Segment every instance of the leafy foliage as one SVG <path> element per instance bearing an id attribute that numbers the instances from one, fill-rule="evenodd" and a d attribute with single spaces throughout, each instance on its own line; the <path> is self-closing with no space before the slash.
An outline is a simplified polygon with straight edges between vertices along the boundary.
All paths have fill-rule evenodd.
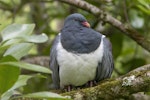
<path id="1" fill-rule="evenodd" d="M 61 96 L 55 93 L 49 92 L 36 92 L 38 93 L 33 93 L 24 95 L 24 97 L 28 97 L 32 98 L 30 97 L 35 98 L 39 98 L 49 100 L 67 100 L 67 99 L 68 98 L 68 99 L 69 100 L 69 98 L 70 97 L 66 97 Z"/>
<path id="2" fill-rule="evenodd" d="M 2 40 L 0 46 L 0 52 L 1 50 L 4 51 L 0 53 L 1 57 L 0 62 L 0 99 L 3 100 L 7 100 L 13 95 L 16 90 L 17 89 L 26 85 L 28 80 L 35 76 L 29 75 L 21 75 L 21 70 L 19 69 L 25 69 L 33 71 L 42 73 L 51 74 L 51 71 L 48 69 L 44 67 L 38 65 L 30 64 L 23 62 L 18 61 L 24 56 L 28 54 L 29 50 L 31 50 L 31 49 L 35 42 L 36 43 L 42 43 L 46 41 L 47 41 L 48 37 L 45 34 L 41 35 L 31 35 L 35 25 L 33 24 L 13 24 L 11 25 L 10 25 L 3 30 L 1 36 L 2 34 Z M 51 97 L 55 98 L 52 96 L 48 96 L 46 95 L 42 97 L 47 97 L 51 98 Z M 62 96 L 57 95 L 56 97 L 60 98 Z M 41 94 L 45 94 L 45 92 L 41 92 Z M 33 95 L 36 97 L 37 97 L 37 95 Z M 27 95 L 27 96 L 29 95 L 30 98 L 30 94 Z M 38 42 L 37 40 L 38 38 Z M 49 93 L 48 91 L 47 93 Z M 31 95 L 32 97 L 32 94 Z"/>
<path id="3" fill-rule="evenodd" d="M 0 83 L 1 81 L 0 86 L 0 94 L 2 94 L 8 90 L 8 89 L 12 87 L 15 82 L 16 82 L 18 78 L 20 73 L 20 69 L 16 67 L 8 66 L 4 65 L 6 66 L 2 66 L 1 64 L 0 69 Z"/>

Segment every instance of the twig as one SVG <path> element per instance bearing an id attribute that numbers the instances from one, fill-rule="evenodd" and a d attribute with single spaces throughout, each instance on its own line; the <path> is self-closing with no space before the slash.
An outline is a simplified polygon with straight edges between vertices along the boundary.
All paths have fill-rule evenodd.
<path id="1" fill-rule="evenodd" d="M 129 22 L 129 20 L 127 10 L 126 0 L 123 0 L 123 7 L 125 19 L 125 22 L 126 20 L 128 24 Z"/>

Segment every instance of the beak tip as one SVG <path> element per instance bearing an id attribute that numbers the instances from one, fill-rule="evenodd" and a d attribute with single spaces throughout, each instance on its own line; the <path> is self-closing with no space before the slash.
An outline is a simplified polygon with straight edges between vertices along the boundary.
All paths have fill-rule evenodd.
<path id="1" fill-rule="evenodd" d="M 83 24 L 83 26 L 90 28 L 90 24 L 86 21 L 81 23 Z"/>

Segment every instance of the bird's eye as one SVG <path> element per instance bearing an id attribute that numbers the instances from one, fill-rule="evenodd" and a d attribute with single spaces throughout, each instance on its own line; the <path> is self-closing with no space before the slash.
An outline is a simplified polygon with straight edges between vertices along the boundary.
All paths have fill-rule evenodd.
<path id="1" fill-rule="evenodd" d="M 79 20 L 75 19 L 73 20 L 77 21 Z"/>

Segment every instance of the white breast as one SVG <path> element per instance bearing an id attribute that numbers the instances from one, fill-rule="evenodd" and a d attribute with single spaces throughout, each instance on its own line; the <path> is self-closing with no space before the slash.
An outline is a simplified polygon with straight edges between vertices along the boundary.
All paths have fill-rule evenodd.
<path id="1" fill-rule="evenodd" d="M 61 88 L 68 85 L 80 86 L 88 82 L 89 81 L 94 80 L 96 73 L 96 71 L 98 63 L 99 62 L 102 60 L 103 52 L 103 37 L 105 37 L 106 36 L 102 36 L 101 43 L 100 45 L 95 51 L 88 54 L 77 54 L 66 51 L 62 46 L 62 45 L 59 41 L 57 48 L 57 59 L 59 66 L 60 85 Z"/>

